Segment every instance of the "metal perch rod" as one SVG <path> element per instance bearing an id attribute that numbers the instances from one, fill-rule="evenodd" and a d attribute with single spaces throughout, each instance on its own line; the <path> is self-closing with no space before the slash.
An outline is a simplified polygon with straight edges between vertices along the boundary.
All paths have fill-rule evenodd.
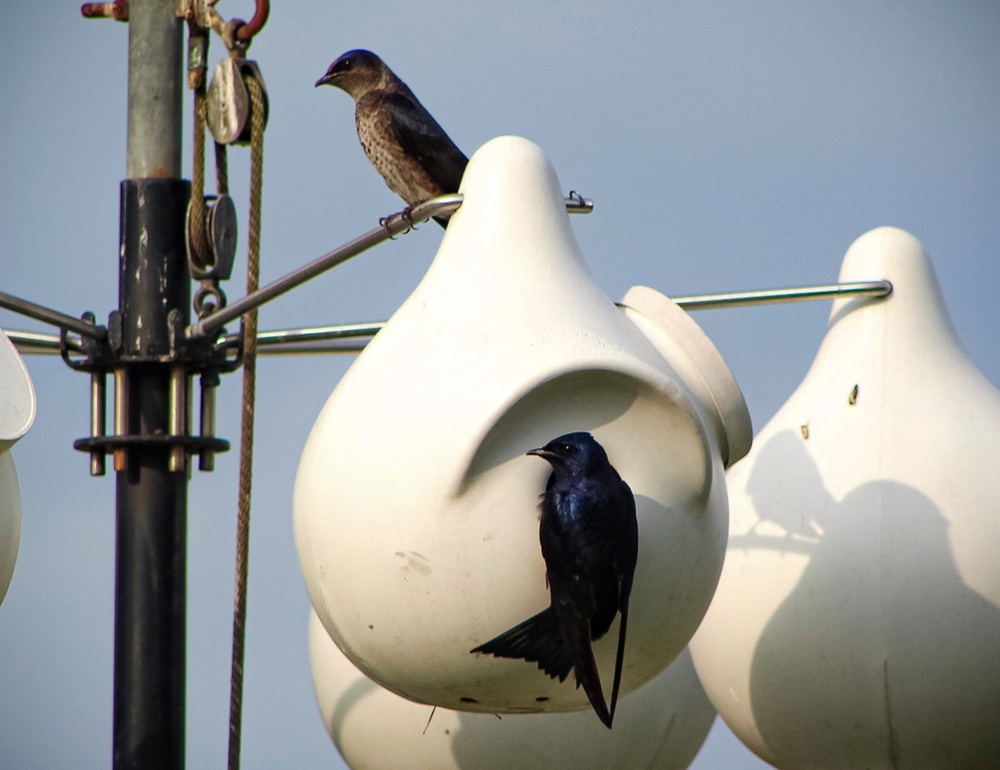
<path id="1" fill-rule="evenodd" d="M 201 337 L 217 331 L 228 322 L 233 320 L 329 269 L 395 236 L 409 231 L 413 225 L 426 221 L 433 217 L 452 213 L 461 206 L 463 197 L 460 193 L 437 197 L 391 215 L 381 220 L 380 226 L 366 233 L 258 290 L 190 325 L 185 332 L 188 338 Z M 593 202 L 572 194 L 566 201 L 567 210 L 571 213 L 589 213 L 593 208 Z"/>
<path id="2" fill-rule="evenodd" d="M 673 298 L 674 303 L 687 311 L 755 305 L 790 303 L 848 296 L 865 296 L 882 299 L 891 293 L 893 287 L 888 280 L 872 281 L 754 291 L 697 295 Z M 358 353 L 383 326 L 384 322 L 371 323 L 266 332 L 258 337 L 262 352 L 271 354 L 308 353 Z M 221 344 L 234 345 L 238 338 L 233 335 Z"/>
<path id="3" fill-rule="evenodd" d="M 825 299 L 846 296 L 868 296 L 874 298 L 883 298 L 892 292 L 892 285 L 888 280 L 872 281 L 754 291 L 697 295 L 673 298 L 674 303 L 688 311 L 751 305 L 774 304 Z M 294 344 L 313 344 L 301 352 L 359 352 L 384 325 L 384 321 L 365 324 L 358 324 L 272 331 L 263 333 L 258 338 L 258 344 L 264 348 L 282 348 L 269 351 L 275 353 L 287 353 L 296 352 Z M 219 344 L 232 345 L 239 339 L 234 335 Z M 364 340 L 359 344 L 351 345 L 349 340 Z M 325 347 L 315 344 L 323 342 L 335 343 Z"/>
<path id="4" fill-rule="evenodd" d="M 107 329 L 101 326 L 96 326 L 87 322 L 33 302 L 0 291 L 0 308 L 11 310 L 25 316 L 98 340 L 104 339 L 107 335 Z"/>
<path id="5" fill-rule="evenodd" d="M 892 290 L 892 284 L 884 279 L 875 281 L 833 284 L 820 286 L 787 288 L 768 290 L 700 295 L 673 298 L 674 302 L 687 311 L 749 305 L 776 304 L 841 297 L 851 295 L 878 298 L 888 296 Z"/>
<path id="6" fill-rule="evenodd" d="M 383 327 L 385 322 L 365 323 L 260 332 L 256 338 L 260 354 L 276 355 L 285 354 L 316 353 L 359 352 L 376 333 Z M 240 335 L 230 335 L 217 344 L 218 348 L 234 347 L 239 344 Z"/>
<path id="7" fill-rule="evenodd" d="M 696 295 L 672 298 L 674 302 L 687 311 L 819 300 L 849 296 L 883 298 L 892 292 L 892 284 L 885 280 L 753 291 Z M 258 344 L 263 354 L 326 353 L 358 353 L 383 326 L 384 322 L 340 325 L 261 332 L 258 336 Z M 23 353 L 59 354 L 59 336 L 17 331 L 6 331 L 7 335 Z M 238 344 L 238 335 L 231 335 L 218 343 L 219 347 L 229 347 Z"/>

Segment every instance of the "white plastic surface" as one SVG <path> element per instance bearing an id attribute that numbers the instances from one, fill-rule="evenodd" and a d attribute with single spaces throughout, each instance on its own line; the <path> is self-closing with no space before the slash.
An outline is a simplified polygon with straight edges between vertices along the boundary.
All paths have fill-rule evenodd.
<path id="1" fill-rule="evenodd" d="M 0 452 L 0 604 L 3 601 L 11 580 L 18 552 L 21 522 L 20 511 L 20 495 L 16 473 L 11 452 Z"/>
<path id="2" fill-rule="evenodd" d="M 353 663 L 379 684 L 412 700 L 493 714 L 588 708 L 584 691 L 548 678 L 531 663 L 470 654 L 469 650 L 544 608 L 549 602 L 538 538 L 538 503 L 550 468 L 525 452 L 569 431 L 591 430 L 637 497 L 640 550 L 633 591 L 622 690 L 625 694 L 658 674 L 683 649 L 707 608 L 721 569 L 728 521 L 718 407 L 701 394 L 739 392 L 727 370 L 697 373 L 713 385 L 688 381 L 696 366 L 682 344 L 666 342 L 654 322 L 638 311 L 620 311 L 589 277 L 568 220 L 556 174 L 537 146 L 514 136 L 490 141 L 472 157 L 463 182 L 464 205 L 452 218 L 437 256 L 424 279 L 342 379 L 317 420 L 302 456 L 295 491 L 295 536 L 305 582 L 314 607 L 328 632 Z M 618 624 L 594 648 L 606 686 L 611 682 Z M 747 436 L 751 429 L 728 418 L 724 431 Z"/>
<path id="3" fill-rule="evenodd" d="M 4 333 L 0 329 L 0 453 L 9 450 L 29 429 L 34 419 L 36 404 L 34 390 L 26 368 L 16 349 Z"/>
<path id="4" fill-rule="evenodd" d="M 29 429 L 35 417 L 35 393 L 26 368 L 20 356 L 6 335 L 0 329 L 0 603 L 2 603 L 11 580 L 19 547 L 21 520 L 21 501 L 15 468 L 10 449 Z"/>
<path id="5" fill-rule="evenodd" d="M 747 454 L 750 449 L 753 435 L 750 415 L 741 391 L 720 354 L 708 337 L 687 312 L 656 290 L 643 286 L 633 286 L 626 294 L 620 305 L 625 314 L 654 344 L 666 360 L 670 361 L 682 376 L 683 381 L 692 389 L 692 397 L 696 402 L 709 407 L 703 409 L 714 431 L 722 456 L 724 467 L 728 468 Z"/>
<path id="6" fill-rule="evenodd" d="M 886 226 L 862 235 L 847 252 L 839 280 L 889 279 L 895 288 L 887 300 L 854 299 L 835 301 L 828 332 L 804 381 L 758 436 L 749 455 L 729 471 L 731 518 L 728 556 L 715 599 L 691 646 L 699 676 L 721 716 L 748 747 L 776 767 L 871 767 L 983 768 L 1000 766 L 1000 456 L 1000 394 L 961 351 L 931 264 L 919 242 L 906 232 Z"/>
<path id="7" fill-rule="evenodd" d="M 405 700 L 364 677 L 337 648 L 313 612 L 310 621 L 310 657 L 317 700 L 323 722 L 348 766 L 355 770 L 459 770 L 471 768 L 478 770 L 607 770 L 611 768 L 643 768 L 647 770 L 681 770 L 687 767 L 700 749 L 716 715 L 697 678 L 689 653 L 686 649 L 664 672 L 620 701 L 613 730 L 607 731 L 590 710 L 565 714 L 514 715 L 473 714 L 438 708 L 431 718 L 432 707 Z"/>

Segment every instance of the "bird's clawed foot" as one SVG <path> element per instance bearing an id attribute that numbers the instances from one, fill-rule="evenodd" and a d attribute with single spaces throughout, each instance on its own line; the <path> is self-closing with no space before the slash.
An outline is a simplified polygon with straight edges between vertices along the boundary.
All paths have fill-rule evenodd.
<path id="1" fill-rule="evenodd" d="M 407 222 L 408 226 L 407 231 L 417 229 L 412 217 L 413 208 L 412 206 L 408 206 L 400 212 L 400 215 L 403 220 Z"/>
<path id="2" fill-rule="evenodd" d="M 401 211 L 386 217 L 380 217 L 378 221 L 380 226 L 388 232 L 390 240 L 395 240 L 396 235 L 405 234 L 413 230 L 418 229 L 413 222 L 412 213 L 412 207 L 409 206 Z M 397 220 L 401 220 L 407 224 L 406 229 L 399 233 L 393 234 L 391 225 Z"/>
<path id="3" fill-rule="evenodd" d="M 390 240 L 395 240 L 396 238 L 390 226 L 395 217 L 400 216 L 397 214 L 379 218 L 379 224 L 387 233 Z"/>

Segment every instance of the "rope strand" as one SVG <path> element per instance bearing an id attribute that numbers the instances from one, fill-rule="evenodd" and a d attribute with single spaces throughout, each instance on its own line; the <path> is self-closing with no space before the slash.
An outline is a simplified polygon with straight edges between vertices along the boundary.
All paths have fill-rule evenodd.
<path id="1" fill-rule="evenodd" d="M 247 593 L 248 559 L 255 394 L 257 313 L 256 309 L 245 315 L 243 323 L 244 356 L 243 363 L 243 409 L 242 413 L 238 519 L 231 683 L 229 749 L 229 770 L 238 770 L 240 763 L 242 720 L 242 702 Z M 259 266 L 264 116 L 263 91 L 255 77 L 249 77 L 246 82 L 251 101 L 251 177 L 247 280 L 247 294 L 257 290 L 259 281 Z"/>
<path id="2" fill-rule="evenodd" d="M 193 154 L 189 237 L 193 260 L 200 266 L 205 266 L 210 250 L 207 237 L 204 197 L 205 181 L 205 168 L 204 157 L 205 135 L 206 93 L 203 81 L 194 90 L 193 129 Z"/>

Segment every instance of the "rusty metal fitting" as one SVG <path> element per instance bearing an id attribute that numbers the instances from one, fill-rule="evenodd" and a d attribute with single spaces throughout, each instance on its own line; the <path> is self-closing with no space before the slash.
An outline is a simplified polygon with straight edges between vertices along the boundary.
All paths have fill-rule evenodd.
<path id="1" fill-rule="evenodd" d="M 110 18 L 122 22 L 127 22 L 129 17 L 128 0 L 115 0 L 112 2 L 96 2 L 86 3 L 81 6 L 81 13 L 86 18 Z"/>
<path id="2" fill-rule="evenodd" d="M 235 32 L 235 37 L 244 44 L 248 45 L 251 40 L 263 27 L 266 23 L 268 19 L 270 8 L 269 0 L 255 0 L 256 5 L 254 15 L 250 21 L 245 23 L 238 20 L 234 20 L 233 24 L 240 23 Z"/>

